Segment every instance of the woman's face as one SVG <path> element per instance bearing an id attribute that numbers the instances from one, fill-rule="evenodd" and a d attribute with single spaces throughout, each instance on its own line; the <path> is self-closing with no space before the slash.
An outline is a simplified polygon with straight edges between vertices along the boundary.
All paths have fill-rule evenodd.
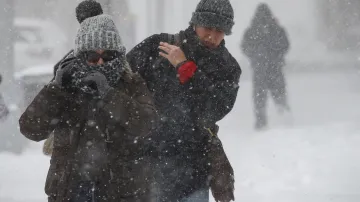
<path id="1" fill-rule="evenodd" d="M 84 52 L 84 58 L 86 61 L 88 65 L 101 65 L 105 63 L 113 60 L 119 57 L 120 57 L 120 53 L 118 51 L 112 50 L 98 50 L 94 51 L 88 51 Z"/>
<path id="2" fill-rule="evenodd" d="M 87 63 L 90 65 L 100 65 L 104 64 L 104 61 L 102 57 L 101 56 L 97 62 L 94 60 L 87 60 Z M 104 50 L 98 50 L 94 52 L 99 53 L 97 54 L 102 55 L 104 52 Z"/>

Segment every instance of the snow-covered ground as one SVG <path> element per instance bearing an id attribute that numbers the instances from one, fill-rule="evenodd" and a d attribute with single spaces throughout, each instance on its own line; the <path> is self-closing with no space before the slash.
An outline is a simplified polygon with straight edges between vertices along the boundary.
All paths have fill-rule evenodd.
<path id="1" fill-rule="evenodd" d="M 257 202 L 331 202 L 360 202 L 360 195 L 358 191 L 360 187 L 360 147 L 360 124 L 360 75 L 358 71 L 353 69 L 340 70 L 340 66 L 338 71 L 331 70 L 327 72 L 297 73 L 288 73 L 289 94 L 293 115 L 293 125 L 285 124 L 277 113 L 272 103 L 269 104 L 270 126 L 267 131 L 259 132 L 252 131 L 253 119 L 251 96 L 251 82 L 247 80 L 242 81 L 236 105 L 232 113 L 221 122 L 220 134 L 227 152 L 236 172 L 236 201 Z M 0 202 L 46 202 L 43 189 L 50 158 L 41 155 L 41 144 L 33 144 L 23 156 L 17 156 L 7 153 L 0 153 Z"/>

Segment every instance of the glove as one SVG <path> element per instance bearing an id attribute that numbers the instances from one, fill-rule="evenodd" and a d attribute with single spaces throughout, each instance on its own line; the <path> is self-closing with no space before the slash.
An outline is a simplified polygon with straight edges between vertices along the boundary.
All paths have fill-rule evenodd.
<path id="1" fill-rule="evenodd" d="M 97 91 L 100 98 L 104 98 L 107 94 L 108 92 L 111 88 L 108 83 L 107 79 L 102 73 L 98 72 L 92 72 L 87 76 L 82 79 L 82 84 L 85 86 L 92 88 L 92 89 Z"/>
<path id="2" fill-rule="evenodd" d="M 219 175 L 214 177 L 210 185 L 212 193 L 213 196 L 216 202 L 227 202 L 234 201 L 234 178 L 231 174 L 223 173 Z"/>
<path id="3" fill-rule="evenodd" d="M 55 76 L 52 82 L 51 83 L 60 87 L 63 87 L 67 89 L 70 87 L 68 86 L 71 82 L 72 66 L 72 62 L 73 62 L 75 58 L 69 58 L 64 60 L 59 64 L 59 66 L 54 68 L 58 68 L 57 69 L 55 73 Z"/>
<path id="4" fill-rule="evenodd" d="M 213 198 L 214 196 L 216 202 L 229 202 L 234 200 L 234 172 L 232 167 L 224 151 L 220 140 L 216 136 L 212 141 L 213 146 L 210 149 L 210 153 L 211 165 L 210 174 L 212 178 L 210 182 L 210 187 L 212 192 Z"/>
<path id="5" fill-rule="evenodd" d="M 65 72 L 66 71 L 62 68 L 59 68 L 56 72 L 55 74 L 55 78 L 54 79 L 51 83 L 60 87 L 64 87 L 62 86 L 63 82 L 63 76 Z"/>

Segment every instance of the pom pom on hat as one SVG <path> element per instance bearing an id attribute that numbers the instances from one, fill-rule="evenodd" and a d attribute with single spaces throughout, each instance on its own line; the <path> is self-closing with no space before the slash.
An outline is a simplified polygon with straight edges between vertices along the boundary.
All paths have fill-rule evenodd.
<path id="1" fill-rule="evenodd" d="M 76 17 L 79 23 L 82 23 L 85 19 L 103 14 L 103 10 L 100 3 L 99 3 L 94 0 L 86 0 L 82 2 L 76 7 Z"/>

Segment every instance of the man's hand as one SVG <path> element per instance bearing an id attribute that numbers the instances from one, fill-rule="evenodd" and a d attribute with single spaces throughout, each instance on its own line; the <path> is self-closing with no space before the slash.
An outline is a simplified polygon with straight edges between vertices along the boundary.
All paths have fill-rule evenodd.
<path id="1" fill-rule="evenodd" d="M 177 67 L 177 65 L 187 60 L 184 53 L 181 49 L 180 47 L 172 45 L 169 44 L 164 42 L 160 42 L 159 50 L 160 49 L 162 50 L 166 53 L 160 52 L 160 54 L 161 56 L 169 60 L 170 63 L 175 67 Z"/>

